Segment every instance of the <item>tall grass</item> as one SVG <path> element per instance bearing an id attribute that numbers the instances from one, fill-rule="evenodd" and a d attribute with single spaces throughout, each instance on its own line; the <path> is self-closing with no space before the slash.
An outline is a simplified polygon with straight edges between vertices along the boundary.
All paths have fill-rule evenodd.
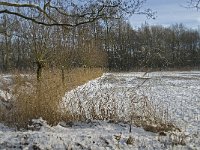
<path id="1" fill-rule="evenodd" d="M 77 68 L 77 69 L 67 71 L 55 70 L 53 71 L 45 70 L 39 83 L 34 75 L 23 76 L 19 74 L 16 74 L 13 79 L 14 83 L 12 88 L 13 102 L 13 107 L 9 110 L 4 109 L 0 111 L 0 120 L 12 125 L 19 127 L 26 127 L 32 119 L 36 119 L 41 117 L 51 125 L 55 125 L 62 121 L 71 122 L 75 121 L 98 120 L 108 120 L 112 122 L 125 122 L 130 124 L 130 131 L 132 123 L 133 124 L 139 127 L 143 127 L 145 130 L 158 133 L 161 132 L 166 132 L 180 129 L 170 122 L 169 115 L 167 110 L 162 110 L 161 107 L 157 106 L 145 96 L 138 96 L 136 92 L 129 89 L 122 88 L 122 93 L 130 93 L 129 98 L 125 101 L 117 98 L 117 93 L 114 87 L 106 89 L 99 87 L 100 89 L 91 97 L 85 88 L 80 91 L 74 90 L 74 96 L 66 98 L 64 103 L 63 98 L 66 92 L 90 80 L 98 77 L 102 75 L 103 71 L 100 69 Z M 102 79 L 99 84 L 104 84 L 109 81 L 114 80 L 118 82 L 113 75 Z M 80 96 L 78 92 L 82 93 Z"/>
<path id="2" fill-rule="evenodd" d="M 102 69 L 94 68 L 91 69 L 87 68 L 78 68 L 64 72 L 64 78 L 61 70 L 45 70 L 42 75 L 40 82 L 36 82 L 36 75 L 31 75 L 23 76 L 18 73 L 13 75 L 14 79 L 14 83 L 12 88 L 13 102 L 13 106 L 11 110 L 3 109 L 0 110 L 0 120 L 9 124 L 9 125 L 13 125 L 19 127 L 27 127 L 28 123 L 33 119 L 41 117 L 49 123 L 49 124 L 54 125 L 60 121 L 64 119 L 70 119 L 72 114 L 67 113 L 67 107 L 65 110 L 65 115 L 60 109 L 60 103 L 62 99 L 66 92 L 90 80 L 98 77 L 102 75 L 103 71 Z"/>
<path id="3" fill-rule="evenodd" d="M 131 98 L 126 100 L 116 98 L 116 92 L 114 89 L 110 89 L 107 91 L 100 91 L 102 92 L 99 96 L 96 92 L 92 97 L 88 95 L 87 91 L 81 91 L 81 94 L 75 91 L 71 98 L 66 96 L 65 105 L 69 108 L 67 109 L 71 117 L 72 121 L 78 121 L 86 119 L 93 120 L 106 120 L 110 122 L 115 123 L 122 122 L 130 124 L 130 129 L 132 125 L 139 127 L 142 127 L 144 130 L 156 133 L 174 131 L 180 131 L 180 129 L 172 122 L 169 114 L 167 109 L 163 110 L 161 106 L 156 105 L 150 100 L 145 96 L 139 96 L 133 92 Z M 129 92 L 123 89 L 123 93 Z"/>

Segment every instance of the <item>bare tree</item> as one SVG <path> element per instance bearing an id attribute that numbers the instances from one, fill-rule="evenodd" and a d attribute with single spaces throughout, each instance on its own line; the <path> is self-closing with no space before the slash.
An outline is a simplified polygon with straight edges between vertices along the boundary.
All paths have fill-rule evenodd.
<path id="1" fill-rule="evenodd" d="M 200 0 L 189 0 L 187 1 L 188 5 L 187 7 L 192 8 L 196 8 L 198 11 L 200 8 Z"/>
<path id="2" fill-rule="evenodd" d="M 59 1 L 61 0 L 27 0 L 26 4 L 23 0 L 6 0 L 0 2 L 0 14 L 4 14 L 13 15 L 26 20 L 32 22 L 36 24 L 47 26 L 60 26 L 66 28 L 73 28 L 85 24 L 94 22 L 103 19 L 107 19 L 119 18 L 130 15 L 135 14 L 143 14 L 149 17 L 154 17 L 154 12 L 150 9 L 143 9 L 143 4 L 147 1 L 145 0 L 88 0 L 84 0 L 86 1 L 81 0 L 71 1 L 65 0 Z M 43 59 L 39 60 L 40 58 L 36 57 L 37 63 L 38 80 L 40 77 L 42 67 Z"/>
<path id="3" fill-rule="evenodd" d="M 63 26 L 72 27 L 87 23 L 93 22 L 100 19 L 105 18 L 118 18 L 122 15 L 143 14 L 147 15 L 149 17 L 153 17 L 154 13 L 149 9 L 141 9 L 146 0 L 88 0 L 84 1 L 82 0 L 72 1 L 62 0 L 64 1 L 54 0 L 46 0 L 42 1 L 38 0 L 30 1 L 26 3 L 21 2 L 15 3 L 17 1 L 13 0 L 13 2 L 4 1 L 0 2 L 0 14 L 4 13 L 5 14 L 15 15 L 38 24 L 49 26 Z M 28 11 L 33 13 L 27 13 Z"/>

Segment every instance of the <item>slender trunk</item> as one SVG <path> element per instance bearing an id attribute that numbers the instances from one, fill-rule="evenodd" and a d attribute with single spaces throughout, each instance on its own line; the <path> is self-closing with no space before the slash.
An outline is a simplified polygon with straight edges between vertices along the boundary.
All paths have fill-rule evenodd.
<path id="1" fill-rule="evenodd" d="M 38 61 L 36 62 L 37 66 L 37 81 L 39 82 L 41 79 L 42 74 L 43 66 L 42 62 Z"/>

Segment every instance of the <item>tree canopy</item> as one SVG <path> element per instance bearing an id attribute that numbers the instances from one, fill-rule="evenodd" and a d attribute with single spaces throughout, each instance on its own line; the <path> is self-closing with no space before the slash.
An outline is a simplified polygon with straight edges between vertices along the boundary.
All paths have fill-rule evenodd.
<path id="1" fill-rule="evenodd" d="M 33 22 L 39 24 L 47 26 L 63 26 L 72 27 L 87 23 L 93 22 L 100 19 L 121 18 L 119 17 L 135 14 L 143 14 L 148 16 L 146 17 L 154 17 L 154 12 L 150 9 L 144 9 L 143 6 L 146 0 L 76 0 L 72 1 L 66 0 L 31 0 L 27 1 L 21 0 L 10 0 L 5 1 L 0 1 L 0 14 L 5 14 L 14 15 L 25 19 Z"/>

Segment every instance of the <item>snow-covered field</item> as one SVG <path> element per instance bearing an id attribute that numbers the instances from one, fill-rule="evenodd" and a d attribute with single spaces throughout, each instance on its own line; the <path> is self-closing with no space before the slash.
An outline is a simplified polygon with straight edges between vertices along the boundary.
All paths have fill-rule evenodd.
<path id="1" fill-rule="evenodd" d="M 171 133 L 167 133 L 167 136 L 161 136 L 157 133 L 147 132 L 142 129 L 137 127 L 133 124 L 131 134 L 129 131 L 129 125 L 122 123 L 115 123 L 107 121 L 103 121 L 89 120 L 84 123 L 77 122 L 73 123 L 65 123 L 63 122 L 56 126 L 52 127 L 48 126 L 43 119 L 35 120 L 40 128 L 36 131 L 29 130 L 27 131 L 16 131 L 1 124 L 0 125 L 0 149 L 71 149 L 114 149 L 200 149 L 200 71 L 187 71 L 183 72 L 151 72 L 146 74 L 142 72 L 124 73 L 107 73 L 95 80 L 93 80 L 67 93 L 63 99 L 65 105 L 70 105 L 70 112 L 76 112 L 79 108 L 80 101 L 88 119 L 91 117 L 88 113 L 93 105 L 100 113 L 99 104 L 104 104 L 103 107 L 108 108 L 115 102 L 117 112 L 119 115 L 120 119 L 124 118 L 124 114 L 128 114 L 131 110 L 131 100 L 135 99 L 135 95 L 148 98 L 153 104 L 164 111 L 167 111 L 167 117 L 165 119 L 169 120 L 181 129 L 181 132 Z M 184 144 L 175 144 L 176 139 L 180 142 L 182 139 Z M 6 97 L 2 89 L 2 93 L 0 90 L 1 97 Z"/>

